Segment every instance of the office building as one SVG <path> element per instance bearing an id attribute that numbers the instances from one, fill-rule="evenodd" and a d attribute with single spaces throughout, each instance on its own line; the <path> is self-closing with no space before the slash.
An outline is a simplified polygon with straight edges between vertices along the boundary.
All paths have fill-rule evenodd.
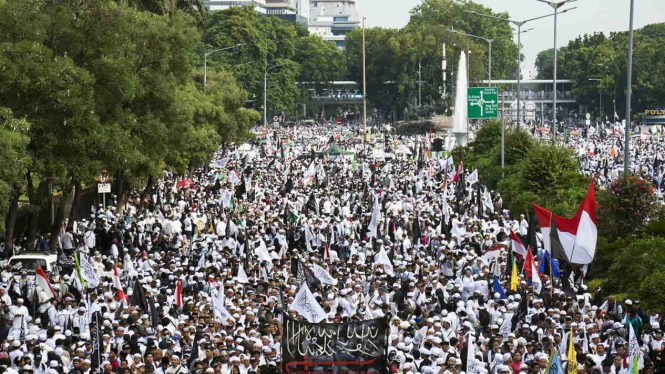
<path id="1" fill-rule="evenodd" d="M 219 10 L 224 10 L 234 6 L 251 6 L 260 14 L 266 14 L 266 0 L 204 0 L 203 2 L 205 7 L 211 12 Z"/>
<path id="2" fill-rule="evenodd" d="M 345 45 L 345 35 L 354 29 L 360 26 L 361 20 L 358 14 L 355 0 L 310 0 L 309 26 L 308 27 L 311 34 L 320 35 L 325 40 L 335 42 L 339 49 L 344 49 Z"/>

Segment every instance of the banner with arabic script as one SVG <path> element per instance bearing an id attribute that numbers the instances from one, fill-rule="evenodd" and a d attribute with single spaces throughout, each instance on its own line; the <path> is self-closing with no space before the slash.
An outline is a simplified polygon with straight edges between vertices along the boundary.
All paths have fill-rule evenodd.
<path id="1" fill-rule="evenodd" d="M 282 345 L 282 360 L 285 364 L 285 373 L 298 374 L 308 374 L 312 373 L 321 374 L 383 374 L 388 373 L 386 359 L 387 337 L 387 322 L 385 318 L 336 324 L 320 323 L 310 323 L 285 317 Z"/>

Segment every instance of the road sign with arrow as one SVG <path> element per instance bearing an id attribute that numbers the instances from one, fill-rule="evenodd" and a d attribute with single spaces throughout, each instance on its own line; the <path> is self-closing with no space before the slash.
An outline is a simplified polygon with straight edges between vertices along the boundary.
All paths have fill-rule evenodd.
<path id="1" fill-rule="evenodd" d="M 498 118 L 498 88 L 494 87 L 468 87 L 467 103 L 468 117 L 470 119 L 481 119 Z"/>

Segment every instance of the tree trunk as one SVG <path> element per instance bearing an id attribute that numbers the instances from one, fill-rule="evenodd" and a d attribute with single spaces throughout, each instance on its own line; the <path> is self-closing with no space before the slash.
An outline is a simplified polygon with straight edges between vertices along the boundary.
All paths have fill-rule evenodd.
<path id="1" fill-rule="evenodd" d="M 19 196 L 17 192 L 12 198 L 10 202 L 10 208 L 7 219 L 6 226 L 6 249 L 7 258 L 11 257 L 13 253 L 14 239 L 14 234 L 16 221 L 17 217 Z"/>
<path id="2" fill-rule="evenodd" d="M 44 180 L 41 181 L 35 191 L 33 179 L 30 172 L 27 173 L 28 194 L 30 201 L 30 208 L 28 222 L 28 241 L 27 250 L 32 251 L 37 248 L 36 241 L 38 238 L 38 229 L 40 212 L 44 204 L 44 197 L 48 196 L 48 183 Z"/>
<path id="3" fill-rule="evenodd" d="M 77 181 L 74 181 L 74 194 L 68 221 L 67 225 L 67 229 L 73 228 L 73 224 L 78 218 L 78 207 L 82 190 L 81 182 Z"/>
<path id="4" fill-rule="evenodd" d="M 150 195 L 152 192 L 154 182 L 154 178 L 152 174 L 149 174 L 148 177 L 147 181 L 146 186 L 143 192 L 144 195 Z"/>
<path id="5" fill-rule="evenodd" d="M 123 177 L 123 173 L 119 171 L 117 181 L 117 187 L 118 193 L 116 203 L 116 208 L 115 212 L 116 218 L 118 214 L 123 214 L 123 209 L 127 199 L 130 188 L 131 187 Z"/>
<path id="6" fill-rule="evenodd" d="M 194 157 L 191 157 L 189 161 L 188 170 L 189 177 L 191 178 L 194 172 L 195 166 L 195 161 Z"/>
<path id="7" fill-rule="evenodd" d="M 58 238 L 60 234 L 62 223 L 64 219 L 65 211 L 65 206 L 71 192 L 71 188 L 66 188 L 62 193 L 59 200 L 58 205 L 53 222 L 51 232 L 51 236 L 49 240 L 49 246 L 51 250 L 55 250 L 57 248 Z"/>

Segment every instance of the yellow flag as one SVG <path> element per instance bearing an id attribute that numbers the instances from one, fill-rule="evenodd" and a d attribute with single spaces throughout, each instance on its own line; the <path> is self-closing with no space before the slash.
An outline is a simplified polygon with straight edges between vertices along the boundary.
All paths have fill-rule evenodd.
<path id="1" fill-rule="evenodd" d="M 568 360 L 567 373 L 570 374 L 576 374 L 577 372 L 577 366 L 576 353 L 573 341 L 573 332 L 572 329 L 570 332 L 570 336 L 568 346 L 568 351 L 567 356 Z"/>
<path id="2" fill-rule="evenodd" d="M 517 291 L 519 283 L 518 275 L 517 273 L 517 269 L 514 258 L 512 258 L 512 262 L 511 285 L 511 290 L 513 291 Z"/>

